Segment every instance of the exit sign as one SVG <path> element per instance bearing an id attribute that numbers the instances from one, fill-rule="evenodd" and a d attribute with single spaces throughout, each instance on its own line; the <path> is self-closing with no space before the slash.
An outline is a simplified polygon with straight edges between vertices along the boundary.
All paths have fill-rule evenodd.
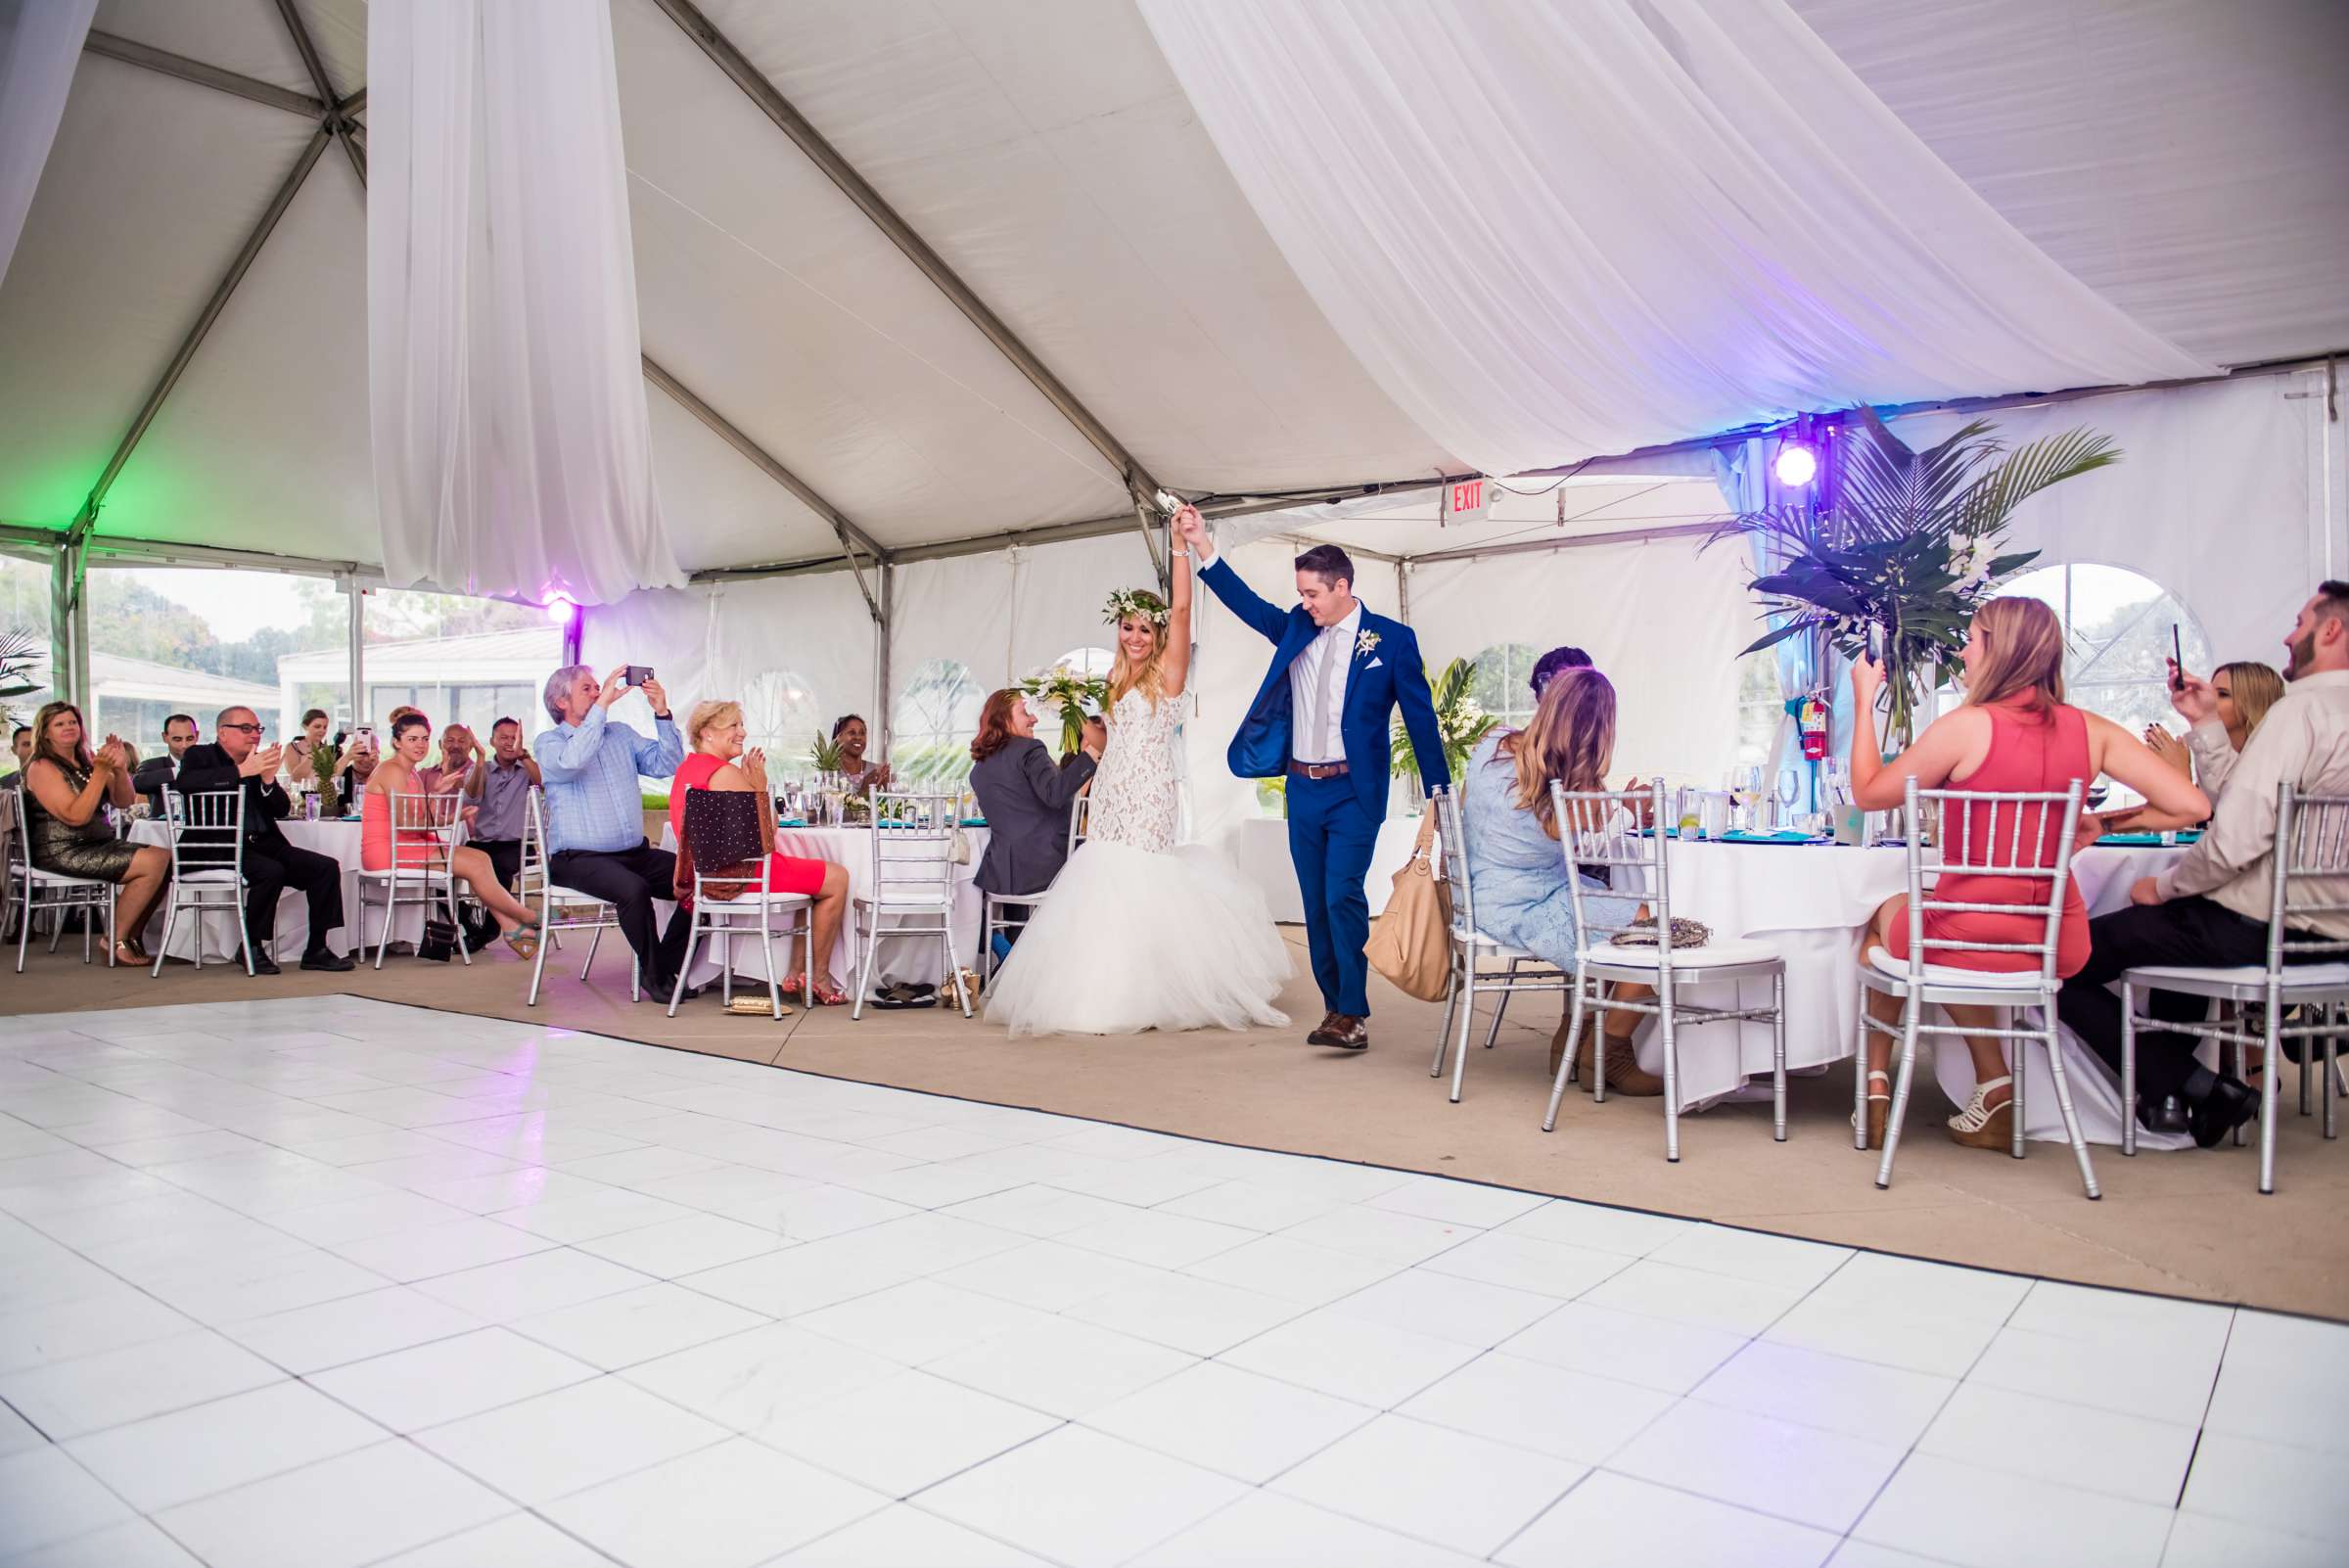
<path id="1" fill-rule="evenodd" d="M 1484 521 L 1488 515 L 1492 496 L 1492 488 L 1487 478 L 1479 476 L 1451 482 L 1444 485 L 1441 526 Z"/>

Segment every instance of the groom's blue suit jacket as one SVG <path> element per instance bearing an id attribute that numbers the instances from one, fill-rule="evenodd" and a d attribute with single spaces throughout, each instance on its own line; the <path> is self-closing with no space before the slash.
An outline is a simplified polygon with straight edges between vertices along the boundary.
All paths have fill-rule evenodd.
<path id="1" fill-rule="evenodd" d="M 1389 715 L 1399 706 L 1427 790 L 1449 785 L 1450 777 L 1423 662 L 1410 627 L 1362 608 L 1340 721 L 1346 760 L 1357 796 L 1374 820 L 1384 818 L 1392 756 Z M 1284 776 L 1291 761 L 1292 701 L 1288 668 L 1320 631 L 1301 604 L 1283 611 L 1258 596 L 1221 558 L 1201 574 L 1201 578 L 1232 613 L 1275 644 L 1275 653 L 1227 752 L 1230 768 L 1239 777 Z"/>

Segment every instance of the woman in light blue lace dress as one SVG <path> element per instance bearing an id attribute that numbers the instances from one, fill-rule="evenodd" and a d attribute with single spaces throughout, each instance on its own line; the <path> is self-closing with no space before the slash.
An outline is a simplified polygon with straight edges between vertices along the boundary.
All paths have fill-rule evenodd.
<path id="1" fill-rule="evenodd" d="M 1489 735 L 1470 756 L 1461 789 L 1475 922 L 1485 934 L 1571 972 L 1581 945 L 1548 783 L 1557 778 L 1568 791 L 1602 790 L 1615 737 L 1616 700 L 1612 684 L 1597 669 L 1569 668 L 1545 683 L 1534 716 L 1523 729 Z M 1605 1068 L 1610 1093 L 1660 1094 L 1661 1081 L 1637 1068 L 1631 1041 L 1639 1014 L 1615 1010 L 1607 1015 Z M 1585 883 L 1585 909 L 1593 923 L 1617 927 L 1640 912 L 1636 901 L 1611 896 L 1593 879 Z M 1553 1072 L 1568 1043 L 1563 1018 L 1550 1052 Z M 1625 988 L 1625 994 L 1653 994 L 1644 988 Z"/>

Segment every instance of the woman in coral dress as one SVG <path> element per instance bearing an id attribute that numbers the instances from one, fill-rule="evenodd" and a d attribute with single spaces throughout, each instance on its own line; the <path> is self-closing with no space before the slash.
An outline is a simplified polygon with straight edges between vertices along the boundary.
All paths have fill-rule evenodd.
<path id="1" fill-rule="evenodd" d="M 1901 755 L 1885 761 L 1875 748 L 1873 721 L 1855 724 L 1851 762 L 1854 803 L 1866 811 L 1901 807 L 1907 778 L 1914 775 L 1920 788 L 2031 793 L 2090 787 L 2101 773 L 2142 794 L 2153 809 L 2195 817 L 2209 808 L 2200 791 L 2158 759 L 2137 736 L 2102 716 L 2063 703 L 2063 632 L 2051 609 L 2034 598 L 1989 600 L 1975 612 L 1961 656 L 1967 696 L 1962 706 L 1939 718 Z M 2010 973 L 2037 967 L 2035 953 L 1939 948 L 1937 939 L 2010 945 L 2044 942 L 2049 877 L 2060 848 L 2037 806 L 2023 808 L 2017 836 L 2015 807 L 2002 807 L 1993 844 L 1989 807 L 1978 804 L 1944 823 L 1945 838 L 1967 863 L 2015 868 L 2015 875 L 1943 875 L 1935 899 L 1960 902 L 2015 905 L 2015 912 L 1926 910 L 1923 921 L 1928 961 L 1937 966 Z M 2011 1147 L 2012 1083 L 2000 1038 L 1968 1034 L 1976 1081 L 1972 1098 L 1948 1124 L 1955 1142 L 2001 1151 Z M 1869 1147 L 1881 1147 L 1890 1099 L 1889 1036 L 1868 1031 L 1866 1116 Z M 1863 943 L 1861 962 L 1867 965 L 1878 947 L 1905 965 L 1909 957 L 1910 915 L 1905 893 L 1879 906 Z M 2075 880 L 2066 887 L 2055 972 L 2066 979 L 2084 967 L 2089 955 L 2089 917 Z M 1881 664 L 1862 659 L 1850 671 L 1857 715 L 1872 716 L 1885 677 Z M 1997 1028 L 1996 1008 L 1953 1005 L 1946 1010 L 1960 1029 Z M 1871 988 L 1866 1004 L 1885 1023 L 1897 1020 L 1901 1002 Z M 2104 829 L 2100 817 L 2083 812 L 2074 842 L 2092 843 Z"/>
<path id="2" fill-rule="evenodd" d="M 393 797 L 405 796 L 422 803 L 410 809 L 433 812 L 434 823 L 454 823 L 460 808 L 454 797 L 429 794 L 415 777 L 431 743 L 431 721 L 411 710 L 392 720 L 391 749 L 371 772 L 361 801 L 362 865 L 368 871 L 438 869 L 443 863 L 445 828 L 402 828 L 394 848 Z M 456 878 L 490 911 L 509 945 L 524 958 L 535 955 L 541 917 L 513 897 L 503 884 L 484 851 L 461 846 L 446 862 Z"/>

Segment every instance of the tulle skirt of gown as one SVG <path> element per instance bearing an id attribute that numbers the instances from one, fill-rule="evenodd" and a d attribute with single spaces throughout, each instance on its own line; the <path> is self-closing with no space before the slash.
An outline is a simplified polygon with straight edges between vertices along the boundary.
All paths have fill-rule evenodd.
<path id="1" fill-rule="evenodd" d="M 1160 853 L 1098 837 L 1082 844 L 1061 872 L 997 973 L 985 1000 L 988 1019 L 1006 1025 L 1012 1038 L 1062 1034 L 1109 1035 L 1217 1028 L 1283 1027 L 1289 1020 L 1271 1004 L 1291 971 L 1289 953 L 1261 892 L 1214 850 L 1194 844 Z"/>

